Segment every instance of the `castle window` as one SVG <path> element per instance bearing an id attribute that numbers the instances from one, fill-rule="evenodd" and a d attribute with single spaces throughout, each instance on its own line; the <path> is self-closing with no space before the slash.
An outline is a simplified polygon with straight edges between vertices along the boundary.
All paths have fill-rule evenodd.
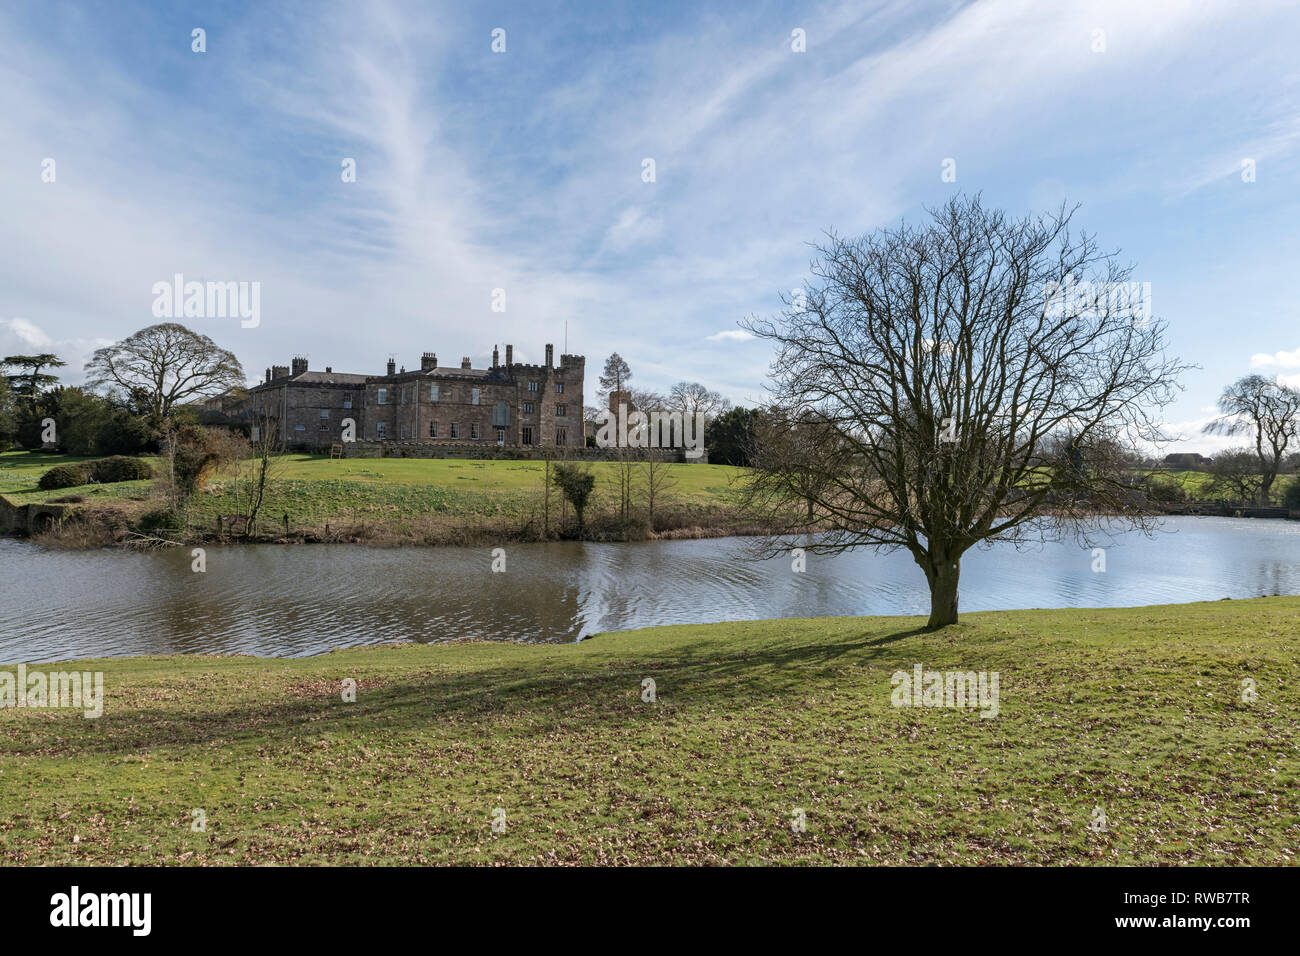
<path id="1" fill-rule="evenodd" d="M 470 438 L 473 440 L 477 440 L 480 436 L 479 431 L 479 427 L 478 423 L 471 423 L 471 431 Z"/>
<path id="2" fill-rule="evenodd" d="M 458 439 L 460 435 L 459 423 L 452 422 L 450 426 L 450 437 L 453 439 Z"/>
<path id="3" fill-rule="evenodd" d="M 496 403 L 493 409 L 492 422 L 493 426 L 500 427 L 506 426 L 510 424 L 509 406 L 504 400 Z"/>
<path id="4" fill-rule="evenodd" d="M 408 426 L 402 425 L 400 428 L 400 438 L 405 441 L 408 437 Z"/>
<path id="5" fill-rule="evenodd" d="M 351 409 L 353 406 L 351 397 L 346 397 L 343 401 L 343 409 Z"/>
<path id="6" fill-rule="evenodd" d="M 434 439 L 438 439 L 438 427 L 436 422 L 430 422 L 429 429 L 429 438 Z"/>
<path id="7" fill-rule="evenodd" d="M 556 430 L 556 440 L 555 442 L 557 446 L 562 446 L 566 444 L 566 429 L 561 428 Z"/>
<path id="8" fill-rule="evenodd" d="M 377 425 L 377 438 L 382 440 L 387 438 L 387 432 L 386 423 L 380 421 Z"/>
<path id="9" fill-rule="evenodd" d="M 326 409 L 321 409 L 319 413 L 319 430 L 328 430 L 329 426 L 329 411 Z"/>
<path id="10" fill-rule="evenodd" d="M 481 390 L 477 388 L 471 388 L 471 403 L 474 405 L 480 405 L 480 394 Z"/>
<path id="11" fill-rule="evenodd" d="M 533 414 L 534 410 L 534 404 L 531 402 L 525 402 L 523 406 L 523 410 L 525 414 Z"/>
<path id="12" fill-rule="evenodd" d="M 521 440 L 523 445 L 533 445 L 533 428 L 530 426 L 524 426 L 522 429 L 522 438 Z"/>
<path id="13" fill-rule="evenodd" d="M 528 391 L 533 392 L 539 392 L 539 383 L 536 381 L 528 381 Z"/>
<path id="14" fill-rule="evenodd" d="M 504 445 L 506 434 L 506 428 L 496 428 L 497 444 L 500 445 Z"/>
<path id="15" fill-rule="evenodd" d="M 385 388 L 379 388 L 377 391 L 377 404 L 384 405 L 382 404 L 387 404 L 388 394 L 388 390 Z"/>
<path id="16" fill-rule="evenodd" d="M 561 404 L 557 404 L 555 408 L 555 412 L 556 416 L 561 417 L 565 417 L 567 409 L 565 405 Z"/>
<path id="17" fill-rule="evenodd" d="M 556 382 L 554 387 L 556 394 L 562 394 L 564 390 L 564 382 Z"/>
<path id="18" fill-rule="evenodd" d="M 439 386 L 435 384 L 430 386 L 430 402 L 439 402 Z"/>

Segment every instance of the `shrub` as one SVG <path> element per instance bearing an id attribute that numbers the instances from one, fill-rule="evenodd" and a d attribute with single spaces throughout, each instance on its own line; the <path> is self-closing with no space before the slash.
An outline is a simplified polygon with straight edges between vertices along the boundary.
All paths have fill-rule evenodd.
<path id="1" fill-rule="evenodd" d="M 584 525 L 584 511 L 594 488 L 595 480 L 594 474 L 588 467 L 566 462 L 555 462 L 552 472 L 552 482 L 561 492 L 576 512 L 578 537 L 582 537 Z"/>
<path id="2" fill-rule="evenodd" d="M 646 518 L 638 516 L 620 517 L 616 514 L 603 515 L 586 527 L 586 533 L 589 540 L 604 542 L 618 541 L 627 542 L 649 540 L 651 533 L 651 526 Z"/>
<path id="3" fill-rule="evenodd" d="M 1285 486 L 1284 493 L 1284 503 L 1287 508 L 1292 509 L 1300 509 L 1300 476 L 1296 476 Z"/>
<path id="4" fill-rule="evenodd" d="M 137 522 L 139 530 L 145 532 L 170 531 L 180 531 L 184 529 L 185 522 L 182 516 L 168 508 L 160 508 L 144 513 Z"/>
<path id="5" fill-rule="evenodd" d="M 147 462 L 139 458 L 124 456 L 113 456 L 88 463 L 90 467 L 89 473 L 92 480 L 107 483 L 153 478 L 153 470 Z"/>
<path id="6" fill-rule="evenodd" d="M 89 469 L 86 463 L 69 463 L 56 466 L 50 469 L 41 476 L 38 482 L 38 487 L 44 490 L 51 490 L 84 485 L 90 483 Z"/>
<path id="7" fill-rule="evenodd" d="M 1189 496 L 1181 482 L 1174 478 L 1162 475 L 1147 475 L 1142 482 L 1143 489 L 1149 501 L 1163 503 L 1175 503 L 1187 500 Z"/>

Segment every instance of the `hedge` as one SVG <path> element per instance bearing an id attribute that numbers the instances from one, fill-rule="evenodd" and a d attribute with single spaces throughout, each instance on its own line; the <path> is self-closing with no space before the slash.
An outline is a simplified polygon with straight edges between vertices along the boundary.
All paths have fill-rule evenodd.
<path id="1" fill-rule="evenodd" d="M 152 478 L 153 471 L 149 464 L 142 459 L 125 456 L 113 456 L 106 458 L 78 463 L 67 463 L 55 466 L 43 474 L 37 484 L 44 491 L 84 485 L 94 482 L 109 483 Z"/>

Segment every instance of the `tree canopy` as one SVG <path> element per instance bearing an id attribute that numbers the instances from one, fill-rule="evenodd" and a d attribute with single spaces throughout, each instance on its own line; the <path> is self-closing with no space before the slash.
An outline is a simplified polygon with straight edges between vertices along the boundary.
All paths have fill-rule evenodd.
<path id="1" fill-rule="evenodd" d="M 145 412 L 158 420 L 169 418 L 176 405 L 198 398 L 213 396 L 243 386 L 245 375 L 234 353 L 217 346 L 212 339 L 176 323 L 161 323 L 140 330 L 120 342 L 97 350 L 85 367 L 90 385 L 121 388 Z"/>

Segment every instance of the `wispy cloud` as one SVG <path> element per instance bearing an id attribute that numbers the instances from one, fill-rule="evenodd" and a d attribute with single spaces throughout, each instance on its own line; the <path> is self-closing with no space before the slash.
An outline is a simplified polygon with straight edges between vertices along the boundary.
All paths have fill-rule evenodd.
<path id="1" fill-rule="evenodd" d="M 715 342 L 732 341 L 744 341 L 756 338 L 753 334 L 745 330 L 737 329 L 735 330 L 725 330 L 714 333 L 706 337 L 706 340 Z"/>
<path id="2" fill-rule="evenodd" d="M 137 7 L 19 5 L 0 14 L 0 210 L 0 315 L 25 317 L 57 343 L 119 338 L 150 322 L 151 283 L 171 275 L 262 281 L 263 321 L 255 331 L 210 324 L 201 329 L 240 354 L 250 372 L 304 350 L 314 363 L 377 371 L 391 351 L 415 360 L 424 348 L 482 358 L 506 340 L 527 360 L 564 334 L 593 364 L 617 349 L 648 388 L 699 379 L 741 401 L 760 396 L 769 356 L 763 348 L 718 349 L 750 338 L 730 322 L 780 309 L 779 295 L 805 281 L 811 247 L 827 228 L 858 234 L 962 190 L 981 190 L 1013 211 L 1082 198 L 1104 242 L 1149 228 L 1159 244 L 1132 252 L 1151 256 L 1189 232 L 1208 247 L 1247 235 L 1278 276 L 1290 270 L 1295 198 L 1276 183 L 1297 150 L 1296 76 L 1285 37 L 1298 20 L 1283 4 L 1262 3 L 1244 18 L 1234 4 L 1031 3 L 1027 0 L 897 3 L 831 2 L 793 12 L 738 4 L 721 15 L 689 7 L 643 13 L 560 6 L 502 12 L 509 51 L 491 53 L 488 21 L 471 9 L 398 2 L 299 6 L 251 5 L 209 18 L 209 53 L 190 53 L 188 19 Z M 1187 293 L 1177 350 L 1208 369 L 1188 390 L 1188 413 L 1208 403 L 1233 376 L 1207 295 Z M 1260 159 L 1261 181 L 1192 225 L 1183 206 L 1215 195 L 1195 185 L 1225 174 L 1244 148 Z M 1210 281 L 1203 245 L 1151 278 L 1175 292 Z M 1232 330 L 1246 342 L 1278 342 L 1268 302 L 1290 294 L 1280 286 Z M 58 159 L 58 183 L 40 183 L 41 158 Z M 940 163 L 955 158 L 958 182 L 941 182 Z M 790 49 L 792 28 L 806 30 L 807 52 Z M 341 182 L 343 159 L 356 160 L 356 183 Z M 505 290 L 506 312 L 492 312 L 493 290 Z M 1106 52 L 1092 52 L 1095 29 L 1105 30 Z M 655 181 L 643 181 L 643 159 L 655 159 Z"/>

